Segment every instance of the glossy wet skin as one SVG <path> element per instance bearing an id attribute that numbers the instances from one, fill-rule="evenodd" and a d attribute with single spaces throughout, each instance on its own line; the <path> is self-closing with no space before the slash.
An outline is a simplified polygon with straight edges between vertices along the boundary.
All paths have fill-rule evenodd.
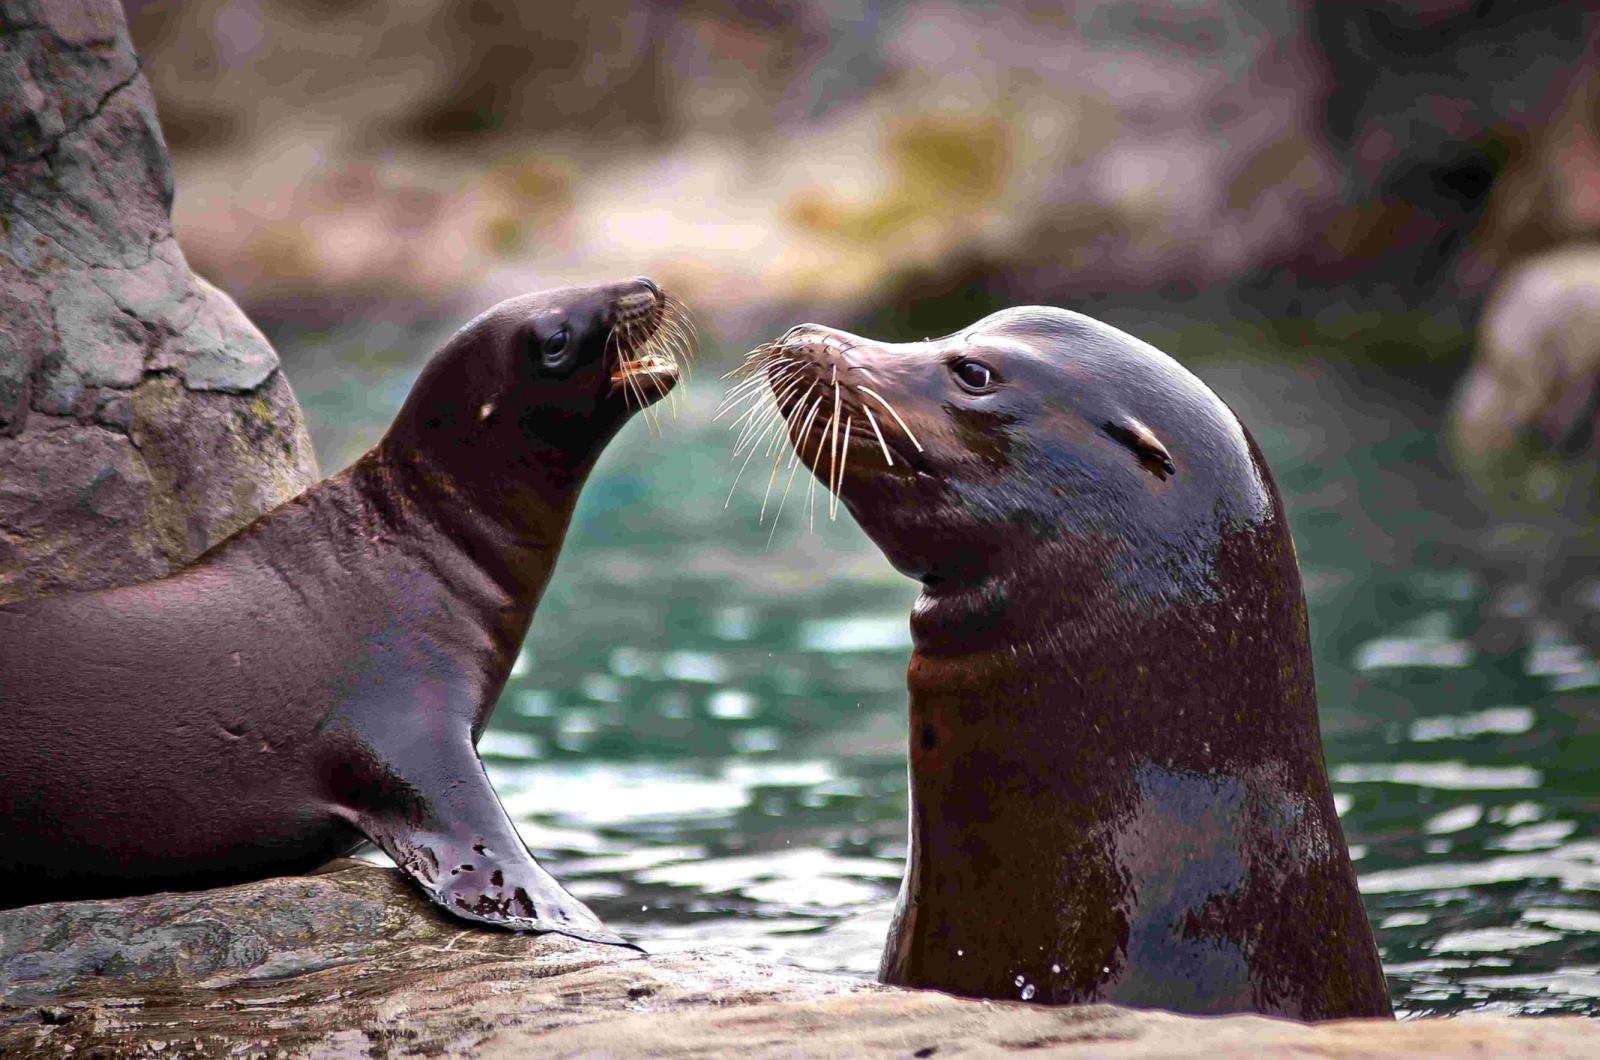
<path id="1" fill-rule="evenodd" d="M 357 463 L 254 522 L 171 577 L 107 592 L 40 599 L 0 610 L 0 905 L 214 886 L 309 869 L 370 839 L 382 848 L 436 901 L 459 916 L 506 926 L 620 942 L 533 861 L 493 793 L 474 750 L 554 566 L 579 490 L 600 452 L 640 403 L 665 393 L 676 374 L 662 369 L 649 389 L 620 392 L 611 379 L 660 324 L 664 303 L 653 283 L 639 281 L 547 292 L 502 303 L 459 331 L 426 367 L 385 438 Z"/>
<path id="2" fill-rule="evenodd" d="M 1259 1011 L 1314 1019 L 1389 1013 L 1387 995 L 1323 768 L 1299 573 L 1276 491 L 1253 443 L 1231 412 L 1198 380 L 1160 352 L 1096 321 L 1052 308 L 1001 312 L 945 339 L 891 346 L 811 325 L 791 330 L 766 364 L 793 443 L 898 569 L 924 583 L 911 618 L 911 847 L 901 900 L 880 973 L 886 981 L 978 996 L 1062 1003 L 1105 1000 L 1194 1012 Z M 830 418 L 834 384 L 853 439 L 843 471 L 804 416 L 820 390 Z M 871 409 L 889 456 L 871 431 L 855 434 Z"/>

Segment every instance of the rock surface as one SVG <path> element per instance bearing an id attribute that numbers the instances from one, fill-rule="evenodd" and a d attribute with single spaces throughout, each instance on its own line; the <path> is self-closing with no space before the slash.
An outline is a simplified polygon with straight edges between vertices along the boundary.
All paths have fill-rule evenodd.
<path id="1" fill-rule="evenodd" d="M 562 1057 L 574 1056 L 741 1057 L 974 1057 L 997 1056 L 1194 1057 L 1600 1056 L 1600 1023 L 1579 1018 L 1524 1020 L 1493 1018 L 1419 1022 L 1352 1021 L 1314 1026 L 1257 1017 L 1195 1019 L 1100 1005 L 1054 1009 L 1017 1002 L 971 1001 L 755 962 L 745 955 L 709 952 L 657 958 L 554 936 L 521 936 L 465 926 L 438 913 L 390 870 L 344 861 L 320 876 L 280 879 L 196 894 L 36 906 L 0 913 L 0 1055 L 49 1057 Z"/>
<path id="2" fill-rule="evenodd" d="M 1595 441 L 1596 388 L 1600 385 L 1600 244 L 1587 243 L 1573 245 L 1522 261 L 1500 279 L 1484 313 L 1478 355 L 1458 388 L 1450 426 L 1460 459 L 1472 471 L 1510 452 L 1520 432 L 1531 431 L 1550 449 L 1574 453 L 1591 449 Z"/>
<path id="3" fill-rule="evenodd" d="M 295 400 L 268 342 L 227 296 L 192 274 L 171 232 L 172 173 L 151 97 L 116 0 L 21 0 L 0 11 L 0 603 L 67 588 L 100 588 L 161 576 L 317 480 L 316 461 Z"/>

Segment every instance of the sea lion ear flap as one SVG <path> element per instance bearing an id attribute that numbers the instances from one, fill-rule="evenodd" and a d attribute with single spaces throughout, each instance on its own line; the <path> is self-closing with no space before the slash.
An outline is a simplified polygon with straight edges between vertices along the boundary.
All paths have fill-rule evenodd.
<path id="1" fill-rule="evenodd" d="M 1123 416 L 1117 420 L 1105 422 L 1104 429 L 1110 436 L 1128 448 L 1140 461 L 1144 468 L 1164 481 L 1176 473 L 1176 467 L 1168 451 L 1159 439 L 1148 427 L 1138 420 L 1128 416 Z"/>

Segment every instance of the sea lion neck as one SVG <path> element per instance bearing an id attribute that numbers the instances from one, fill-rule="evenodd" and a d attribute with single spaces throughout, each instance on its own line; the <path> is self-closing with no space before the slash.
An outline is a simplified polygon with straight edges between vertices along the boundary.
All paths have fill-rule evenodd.
<path id="1" fill-rule="evenodd" d="M 958 568 L 943 564 L 931 567 L 921 578 L 922 589 L 912 607 L 910 619 L 913 646 L 920 655 L 931 657 L 988 657 L 995 666 L 1024 647 L 1056 657 L 1068 648 L 1063 638 L 1071 630 L 1075 649 L 1078 631 L 1123 624 L 1115 618 L 1124 606 L 1105 572 L 1116 551 L 1114 542 L 1092 537 L 1072 542 L 1073 547 L 1044 554 L 1020 549 L 994 550 L 1000 557 L 981 564 L 973 560 Z"/>
<path id="2" fill-rule="evenodd" d="M 554 451 L 508 475 L 458 475 L 418 450 L 397 451 L 382 443 L 352 469 L 353 484 L 389 519 L 404 522 L 415 530 L 401 540 L 430 540 L 429 550 L 447 547 L 486 576 L 505 598 L 501 605 L 532 613 L 549 579 L 571 521 L 577 498 L 595 463 L 593 455 Z"/>
<path id="3" fill-rule="evenodd" d="M 1220 581 L 1238 591 L 1148 609 L 1084 611 L 1062 625 L 1041 625 L 1027 638 L 963 653 L 914 653 L 908 670 L 911 828 L 907 877 L 881 972 L 884 981 L 929 986 L 968 996 L 1019 998 L 1066 1004 L 1105 1000 L 1193 1012 L 1269 1011 L 1309 1018 L 1388 1011 L 1322 763 L 1310 660 L 1304 650 L 1305 616 L 1286 528 L 1279 524 L 1226 536 L 1213 557 Z M 1294 906 L 1321 903 L 1327 933 L 1299 931 Z"/>
<path id="4" fill-rule="evenodd" d="M 1299 721 L 1316 718 L 1311 670 L 1298 645 L 1306 633 L 1306 618 L 1287 530 L 1280 518 L 1267 525 L 1224 532 L 1209 559 L 1214 575 L 1204 591 L 1184 592 L 1181 583 L 1152 587 L 1148 596 L 1132 598 L 1122 590 L 1131 573 L 1114 567 L 1096 569 L 1088 552 L 1078 569 L 1053 582 L 1043 577 L 988 576 L 974 582 L 925 588 L 911 610 L 914 654 L 907 677 L 914 717 L 920 705 L 969 695 L 981 688 L 984 699 L 1002 698 L 1012 709 L 1038 711 L 1031 723 L 1074 728 L 1076 740 L 1093 743 L 1096 732 L 1139 747 L 1141 759 L 1182 769 L 1242 768 L 1304 751 Z M 1293 715 L 1283 728 L 1285 744 L 1276 729 L 1261 730 L 1260 717 L 1279 718 L 1287 711 Z M 1026 741 L 1014 745 L 1019 756 L 1036 754 Z M 1287 631 L 1283 639 L 1261 635 L 1264 628 Z M 1139 728 L 1136 742 L 1114 731 Z M 1260 666 L 1240 665 L 1247 656 Z"/>
<path id="5" fill-rule="evenodd" d="M 688 354 L 681 332 L 682 310 L 649 280 L 641 278 L 607 286 L 543 292 L 503 302 L 458 330 L 424 369 L 384 438 L 353 470 L 353 479 L 388 516 L 419 526 L 418 537 L 437 536 L 491 579 L 512 607 L 532 611 L 550 575 L 580 491 L 600 454 L 632 415 L 664 396 L 678 379 L 678 356 Z"/>

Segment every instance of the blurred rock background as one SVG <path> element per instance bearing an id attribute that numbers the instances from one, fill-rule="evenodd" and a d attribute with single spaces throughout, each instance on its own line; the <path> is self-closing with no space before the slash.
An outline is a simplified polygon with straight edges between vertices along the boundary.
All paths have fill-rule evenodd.
<path id="1" fill-rule="evenodd" d="M 977 300 L 1139 298 L 1169 303 L 1224 293 L 1253 314 L 1296 319 L 1327 310 L 1424 310 L 1466 328 L 1498 272 L 1517 259 L 1594 234 L 1600 223 L 1593 8 L 1572 2 L 1203 0 L 1160 4 L 1127 0 L 963 4 L 893 0 L 656 0 L 555 5 L 499 0 L 129 0 L 127 7 L 177 168 L 176 230 L 195 265 L 269 325 L 321 305 L 403 301 L 416 313 L 444 304 L 478 305 L 515 290 L 645 271 L 674 287 L 732 342 L 798 306 L 849 312 L 886 304 L 914 317 L 919 303 L 960 291 Z"/>
<path id="2" fill-rule="evenodd" d="M 1001 305 L 1040 300 L 1086 310 L 1130 327 L 1253 327 L 1283 348 L 1339 352 L 1401 371 L 1431 365 L 1428 388 L 1455 391 L 1449 445 L 1488 519 L 1557 520 L 1538 547 L 1516 532 L 1514 554 L 1580 538 L 1589 516 L 1600 344 L 1590 323 L 1600 302 L 1600 8 L 1567 0 L 1062 0 L 993 4 L 882 0 L 597 0 L 574 6 L 499 0 L 130 0 L 125 4 L 175 162 L 174 228 L 195 269 L 237 299 L 279 345 L 301 393 L 394 387 L 442 328 L 518 291 L 647 272 L 695 308 L 714 364 L 799 319 L 821 319 L 896 337 L 943 333 Z M 373 439 L 372 431 L 336 436 L 312 410 L 324 462 L 335 468 Z"/>

